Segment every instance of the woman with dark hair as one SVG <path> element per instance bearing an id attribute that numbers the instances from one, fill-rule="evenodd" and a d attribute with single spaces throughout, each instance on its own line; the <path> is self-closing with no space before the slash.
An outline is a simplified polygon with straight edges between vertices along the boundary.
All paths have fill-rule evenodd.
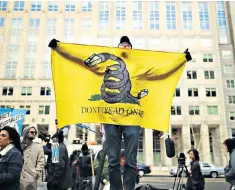
<path id="1" fill-rule="evenodd" d="M 187 190 L 204 190 L 205 182 L 203 175 L 202 175 L 200 166 L 199 161 L 200 160 L 199 153 L 196 149 L 192 149 L 188 151 L 189 156 L 192 161 L 190 163 L 191 168 L 190 166 L 189 174 L 187 182 Z"/>
<path id="2" fill-rule="evenodd" d="M 230 156 L 229 165 L 224 168 L 225 174 L 225 178 L 227 182 L 231 184 L 230 190 L 231 188 L 231 190 L 235 189 L 235 139 L 226 139 L 223 144 L 224 144 L 225 148 L 225 149 L 229 154 Z"/>
<path id="3" fill-rule="evenodd" d="M 19 135 L 15 129 L 8 126 L 7 126 L 0 130 L 0 189 L 3 190 L 20 190 L 20 177 L 23 166 L 23 152 L 21 148 L 20 141 L 20 137 Z"/>

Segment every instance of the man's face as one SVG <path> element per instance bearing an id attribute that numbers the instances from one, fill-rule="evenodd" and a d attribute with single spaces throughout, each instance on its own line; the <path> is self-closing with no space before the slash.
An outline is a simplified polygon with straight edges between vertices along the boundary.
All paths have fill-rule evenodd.
<path id="1" fill-rule="evenodd" d="M 129 43 L 125 42 L 121 43 L 119 46 L 119 48 L 128 49 L 132 49 L 131 45 Z"/>
<path id="2" fill-rule="evenodd" d="M 35 128 L 31 128 L 28 133 L 28 138 L 33 140 L 33 138 L 34 140 L 37 134 L 37 130 L 36 132 Z"/>

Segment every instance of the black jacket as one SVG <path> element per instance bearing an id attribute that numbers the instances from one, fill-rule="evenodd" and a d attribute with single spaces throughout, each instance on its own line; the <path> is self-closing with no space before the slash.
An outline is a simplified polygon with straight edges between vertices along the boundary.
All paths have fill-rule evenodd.
<path id="1" fill-rule="evenodd" d="M 82 153 L 79 158 L 79 165 L 80 177 L 84 178 L 92 176 L 91 160 L 91 159 L 89 151 L 86 151 L 82 152 Z"/>
<path id="2" fill-rule="evenodd" d="M 235 149 L 233 150 L 232 151 L 230 155 L 230 158 L 229 165 L 224 168 L 225 173 L 225 177 L 226 181 L 232 185 L 233 187 L 235 184 Z"/>
<path id="3" fill-rule="evenodd" d="M 69 161 L 68 152 L 66 146 L 65 147 L 64 143 L 60 143 L 59 146 L 59 162 L 57 163 L 52 163 L 48 173 L 48 181 L 47 186 L 49 190 L 52 189 L 57 189 L 55 190 L 62 189 L 67 189 L 71 187 L 72 187 L 72 177 L 71 170 L 69 165 Z"/>
<path id="4" fill-rule="evenodd" d="M 196 160 L 195 160 L 190 163 L 191 167 L 190 166 L 191 173 L 189 175 L 187 182 L 187 189 L 189 190 L 193 189 L 193 187 L 197 188 L 194 190 L 203 190 L 205 185 L 205 182 L 203 174 L 202 176 L 200 165 L 198 161 Z"/>
<path id="5" fill-rule="evenodd" d="M 20 151 L 14 147 L 5 154 L 7 155 L 1 156 L 0 157 L 0 190 L 20 190 L 20 177 L 23 166 L 23 157 Z"/>

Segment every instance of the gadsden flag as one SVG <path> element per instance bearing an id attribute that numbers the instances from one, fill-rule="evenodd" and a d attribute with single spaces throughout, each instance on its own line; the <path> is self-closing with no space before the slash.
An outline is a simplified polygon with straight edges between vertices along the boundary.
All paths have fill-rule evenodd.
<path id="1" fill-rule="evenodd" d="M 56 105 L 58 124 L 59 128 L 67 125 L 79 123 L 102 123 L 140 126 L 144 128 L 149 128 L 167 132 L 169 127 L 171 105 L 175 89 L 185 66 L 186 61 L 184 53 L 175 53 L 148 51 L 129 49 L 73 44 L 58 42 L 56 48 L 52 48 L 52 69 L 56 100 Z"/>

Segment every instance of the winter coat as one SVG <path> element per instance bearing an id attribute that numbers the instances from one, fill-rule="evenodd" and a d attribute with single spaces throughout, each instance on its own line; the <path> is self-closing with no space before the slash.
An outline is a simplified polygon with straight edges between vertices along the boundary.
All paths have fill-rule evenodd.
<path id="1" fill-rule="evenodd" d="M 70 167 L 69 162 L 68 152 L 66 147 L 64 143 L 60 143 L 59 146 L 59 162 L 57 163 L 52 163 L 48 173 L 48 182 L 47 184 L 48 190 L 55 189 L 57 190 L 62 189 L 67 189 L 71 187 L 72 187 L 73 183 L 72 179 L 72 175 Z"/>
<path id="2" fill-rule="evenodd" d="M 47 143 L 47 144 L 43 146 L 44 154 L 48 156 L 47 159 L 46 166 L 44 167 L 48 170 L 52 162 L 52 156 L 51 143 Z"/>
<path id="3" fill-rule="evenodd" d="M 108 158 L 106 154 L 105 157 L 104 164 L 102 172 L 101 180 L 102 182 L 105 178 L 108 182 L 109 181 L 108 168 L 109 164 L 108 162 Z M 100 157 L 101 153 L 103 150 L 102 148 L 97 154 L 95 158 L 94 163 L 95 172 L 97 173 L 99 168 L 100 161 Z"/>
<path id="4" fill-rule="evenodd" d="M 80 177 L 82 178 L 86 178 L 92 176 L 91 160 L 90 154 L 88 150 L 84 151 L 83 151 L 79 158 L 79 165 Z"/>
<path id="5" fill-rule="evenodd" d="M 20 151 L 14 147 L 7 152 L 7 153 L 2 155 L 1 153 L 0 158 L 0 190 L 20 190 L 20 176 L 23 166 L 23 157 Z"/>
<path id="6" fill-rule="evenodd" d="M 24 149 L 24 163 L 23 170 L 21 174 L 21 190 L 27 189 L 29 188 L 33 189 L 37 189 L 37 181 L 41 174 L 41 173 L 44 169 L 44 164 L 45 160 L 44 159 L 44 153 L 42 145 L 35 142 L 32 142 L 31 144 Z"/>
<path id="7" fill-rule="evenodd" d="M 235 184 L 235 149 L 233 149 L 230 155 L 230 158 L 229 165 L 224 168 L 225 174 L 225 178 L 227 182 L 231 184 L 231 186 L 234 186 Z"/>
<path id="8" fill-rule="evenodd" d="M 204 177 L 202 174 L 199 162 L 196 160 L 195 160 L 190 163 L 191 167 L 190 169 L 191 171 L 190 175 L 187 180 L 187 190 L 190 190 L 194 187 L 196 187 L 196 190 L 203 190 L 205 186 L 205 182 Z"/>

